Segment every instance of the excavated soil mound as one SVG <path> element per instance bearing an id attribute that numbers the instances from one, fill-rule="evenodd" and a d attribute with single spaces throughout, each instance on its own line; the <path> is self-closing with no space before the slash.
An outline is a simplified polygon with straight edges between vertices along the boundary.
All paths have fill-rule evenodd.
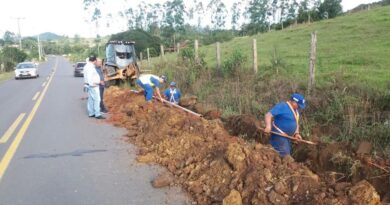
<path id="1" fill-rule="evenodd" d="M 264 205 L 275 204 L 379 204 L 379 196 L 371 185 L 364 181 L 355 185 L 342 183 L 336 183 L 331 186 L 305 166 L 296 162 L 291 157 L 281 158 L 271 147 L 260 144 L 251 144 L 244 140 L 230 135 L 225 129 L 220 120 L 207 120 L 195 117 L 176 109 L 157 102 L 150 104 L 144 102 L 143 96 L 135 94 L 130 91 L 111 87 L 106 93 L 106 103 L 112 115 L 109 120 L 118 126 L 127 128 L 130 141 L 140 147 L 138 161 L 146 163 L 157 163 L 166 167 L 173 175 L 174 183 L 179 184 L 193 196 L 194 204 L 204 205 L 209 204 L 260 204 Z"/>
<path id="2" fill-rule="evenodd" d="M 366 180 L 374 186 L 376 190 L 382 197 L 382 201 L 389 203 L 390 201 L 390 169 L 388 169 L 390 162 L 389 160 L 384 160 L 378 157 L 376 159 L 368 155 L 370 146 L 367 142 L 362 142 L 355 151 L 349 144 L 340 142 L 331 144 L 321 143 L 318 146 L 302 145 L 295 147 L 294 158 L 298 161 L 303 163 L 322 178 L 326 178 L 328 184 L 334 184 L 338 182 L 348 182 L 357 183 L 363 180 Z"/>

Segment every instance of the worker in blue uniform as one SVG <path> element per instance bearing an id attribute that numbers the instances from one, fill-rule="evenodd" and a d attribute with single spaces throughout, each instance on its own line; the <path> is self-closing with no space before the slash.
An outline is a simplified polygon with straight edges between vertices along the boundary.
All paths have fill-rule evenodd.
<path id="1" fill-rule="evenodd" d="M 159 77 L 159 76 L 154 75 L 150 74 L 143 74 L 139 76 L 139 77 L 136 81 L 137 84 L 144 89 L 144 93 L 145 99 L 147 102 L 151 102 L 153 98 L 154 91 L 156 91 L 157 97 L 159 97 L 159 101 L 163 101 L 160 91 L 161 84 L 166 82 L 167 81 L 167 77 L 163 75 Z"/>
<path id="2" fill-rule="evenodd" d="M 304 97 L 300 94 L 294 93 L 288 101 L 279 103 L 272 108 L 265 116 L 265 133 L 270 133 L 271 131 L 275 133 L 281 133 L 282 135 L 286 135 L 292 136 L 298 140 L 302 138 L 299 131 L 299 117 L 300 119 L 299 109 L 304 109 L 306 104 Z M 276 134 L 272 134 L 270 139 L 270 143 L 277 152 L 283 157 L 291 154 L 291 140 Z"/>
<path id="3" fill-rule="evenodd" d="M 167 100 L 172 103 L 177 104 L 179 103 L 181 97 L 181 93 L 179 89 L 176 88 L 176 82 L 171 82 L 170 85 L 171 86 L 164 91 L 164 95 L 166 99 Z"/>

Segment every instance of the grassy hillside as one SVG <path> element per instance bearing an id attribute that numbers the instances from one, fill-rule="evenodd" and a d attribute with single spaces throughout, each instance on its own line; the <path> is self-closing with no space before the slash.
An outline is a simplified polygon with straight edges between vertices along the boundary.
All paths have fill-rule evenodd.
<path id="1" fill-rule="evenodd" d="M 310 33 L 317 30 L 317 79 L 319 86 L 329 83 L 333 83 L 335 74 L 342 77 L 349 84 L 362 85 L 377 89 L 383 90 L 389 87 L 390 83 L 390 6 L 374 9 L 311 24 L 300 25 L 280 31 L 273 31 L 268 33 L 236 38 L 229 42 L 221 43 L 221 51 L 222 62 L 228 58 L 234 50 L 239 50 L 247 56 L 246 68 L 250 68 L 251 52 L 251 43 L 253 38 L 257 38 L 257 42 L 259 65 L 259 73 L 274 72 L 271 61 L 275 53 L 282 61 L 283 67 L 279 70 L 281 74 L 302 80 L 306 80 L 308 75 L 308 55 L 310 43 Z M 215 45 L 205 46 L 200 48 L 200 52 L 204 54 L 208 67 L 214 68 L 216 64 L 215 49 Z M 174 59 L 176 55 L 167 55 L 168 60 Z M 159 61 L 157 58 L 153 61 Z"/>

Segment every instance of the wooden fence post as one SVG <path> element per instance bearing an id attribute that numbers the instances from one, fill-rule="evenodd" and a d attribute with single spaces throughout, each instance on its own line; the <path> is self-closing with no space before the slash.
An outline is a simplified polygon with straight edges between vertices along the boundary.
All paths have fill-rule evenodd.
<path id="1" fill-rule="evenodd" d="M 253 39 L 253 47 L 252 45 L 253 49 L 253 68 L 255 73 L 257 74 L 258 70 L 257 54 L 257 40 L 255 39 Z"/>
<path id="2" fill-rule="evenodd" d="M 311 42 L 309 58 L 309 74 L 308 87 L 308 91 L 309 95 L 310 93 L 314 88 L 315 84 L 315 73 L 316 55 L 316 54 L 317 34 L 316 36 L 317 32 L 316 31 L 311 33 Z"/>
<path id="3" fill-rule="evenodd" d="M 177 43 L 177 52 L 179 55 L 180 51 L 180 43 Z"/>
<path id="4" fill-rule="evenodd" d="M 148 47 L 147 49 L 147 58 L 148 66 L 150 66 L 150 52 Z"/>
<path id="5" fill-rule="evenodd" d="M 139 63 L 140 61 L 140 68 L 142 68 L 142 65 L 143 61 L 142 63 L 143 59 L 143 54 L 141 51 L 140 54 L 139 59 L 140 57 L 139 61 L 140 59 Z"/>
<path id="6" fill-rule="evenodd" d="M 216 52 L 217 66 L 217 70 L 221 73 L 222 73 L 221 70 L 221 62 L 220 47 L 220 43 L 218 42 L 216 42 Z"/>
<path id="7" fill-rule="evenodd" d="M 164 57 L 164 47 L 161 43 L 160 48 L 160 56 L 162 60 Z"/>
<path id="8" fill-rule="evenodd" d="M 198 62 L 198 40 L 195 40 L 194 45 L 194 47 L 195 51 L 194 49 L 195 54 L 194 52 L 195 58 L 195 62 Z"/>

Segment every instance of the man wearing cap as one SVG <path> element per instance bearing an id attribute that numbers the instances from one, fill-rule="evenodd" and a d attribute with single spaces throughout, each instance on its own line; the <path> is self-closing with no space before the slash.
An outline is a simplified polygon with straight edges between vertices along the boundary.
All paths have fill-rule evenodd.
<path id="1" fill-rule="evenodd" d="M 90 56 L 87 63 L 84 67 L 84 81 L 86 88 L 87 86 L 88 94 L 88 100 L 87 104 L 88 116 L 90 117 L 94 117 L 98 119 L 106 119 L 101 115 L 100 108 L 100 92 L 99 94 L 100 77 L 96 69 L 97 64 L 97 60 L 96 56 Z"/>
<path id="2" fill-rule="evenodd" d="M 175 82 L 171 82 L 170 85 L 170 87 L 165 90 L 164 94 L 167 100 L 172 103 L 177 104 L 178 104 L 181 97 L 181 93 L 179 89 L 176 88 L 176 84 Z"/>
<path id="3" fill-rule="evenodd" d="M 147 102 L 151 102 L 153 98 L 154 90 L 156 90 L 156 93 L 160 100 L 161 101 L 163 101 L 160 91 L 159 87 L 160 89 L 161 84 L 166 82 L 167 78 L 167 77 L 163 75 L 159 77 L 155 75 L 149 74 L 143 74 L 141 75 L 140 75 L 136 82 L 140 87 L 144 89 L 144 93 L 145 99 Z"/>
<path id="4" fill-rule="evenodd" d="M 303 139 L 299 133 L 299 119 L 300 117 L 298 109 L 305 109 L 305 100 L 303 96 L 295 92 L 287 102 L 282 102 L 274 106 L 265 116 L 265 122 L 266 126 L 265 129 L 265 133 L 269 133 L 272 131 L 276 133 L 286 134 L 294 137 L 297 139 Z M 291 154 L 291 140 L 276 134 L 272 134 L 270 139 L 270 143 L 279 154 L 283 157 Z"/>

